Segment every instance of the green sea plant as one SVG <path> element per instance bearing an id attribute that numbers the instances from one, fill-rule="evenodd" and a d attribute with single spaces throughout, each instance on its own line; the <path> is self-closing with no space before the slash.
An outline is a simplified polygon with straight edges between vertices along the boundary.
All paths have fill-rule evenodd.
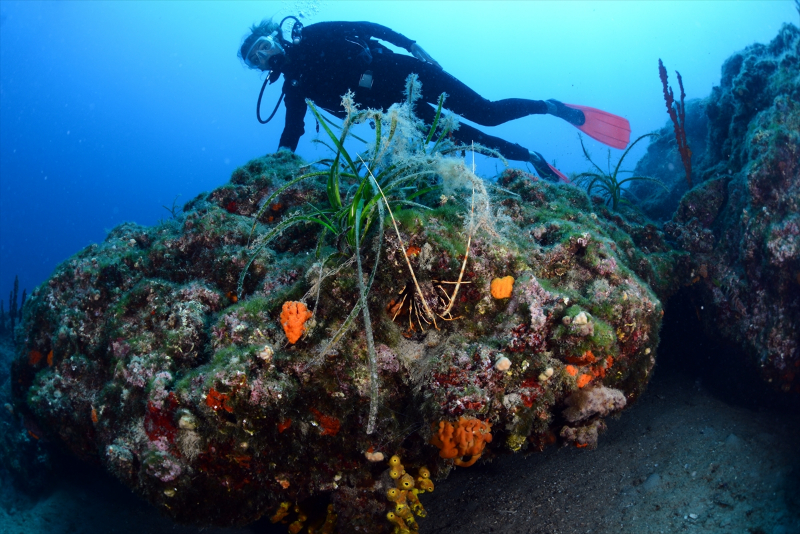
<path id="1" fill-rule="evenodd" d="M 367 434 L 374 432 L 378 406 L 378 384 L 377 365 L 367 298 L 380 262 L 380 247 L 383 240 L 384 210 L 408 206 L 430 209 L 415 200 L 442 187 L 437 178 L 444 180 L 453 175 L 451 162 L 442 160 L 442 156 L 465 149 L 451 142 L 447 135 L 459 125 L 453 116 L 441 116 L 446 94 L 440 95 L 434 120 L 425 134 L 422 122 L 413 115 L 414 102 L 421 96 L 421 87 L 416 75 L 411 74 L 406 83 L 406 103 L 393 105 L 387 112 L 372 109 L 360 110 L 354 102 L 352 93 L 344 94 L 342 104 L 347 114 L 337 136 L 311 100 L 305 101 L 327 135 L 329 142 L 319 141 L 333 152 L 333 158 L 318 161 L 315 165 L 321 168 L 292 179 L 271 194 L 256 214 L 251 234 L 252 239 L 259 219 L 279 195 L 304 180 L 325 178 L 327 203 L 309 206 L 287 216 L 267 232 L 253 240 L 251 255 L 240 275 L 237 290 L 239 298 L 243 297 L 245 279 L 252 263 L 273 239 L 292 226 L 311 223 L 321 227 L 316 252 L 320 267 L 320 279 L 317 285 L 317 302 L 325 263 L 333 257 L 342 264 L 355 259 L 360 298 L 338 330 L 329 339 L 311 365 L 318 365 L 354 323 L 359 313 L 363 316 L 369 360 L 371 398 Z M 370 120 L 375 129 L 375 141 L 354 158 L 344 146 L 353 126 Z M 369 278 L 365 281 L 362 262 L 362 248 L 368 233 L 376 227 L 374 262 Z M 334 252 L 323 258 L 323 252 L 332 246 Z M 482 146 L 470 149 L 487 152 Z"/>
<path id="2" fill-rule="evenodd" d="M 176 195 L 172 203 L 171 208 L 164 205 L 161 206 L 170 213 L 172 219 L 178 219 L 180 215 L 181 208 L 177 204 L 177 200 L 180 195 Z"/>
<path id="3" fill-rule="evenodd" d="M 633 147 L 644 138 L 651 137 L 658 137 L 657 134 L 648 133 L 641 136 L 631 143 L 619 159 L 612 172 L 611 167 L 611 150 L 608 151 L 608 167 L 606 172 L 593 161 L 584 144 L 582 136 L 579 137 L 584 156 L 596 170 L 584 172 L 577 175 L 574 180 L 576 184 L 584 187 L 590 197 L 595 190 L 604 200 L 606 204 L 614 210 L 617 210 L 620 203 L 631 203 L 621 196 L 625 190 L 624 185 L 633 181 L 648 181 L 656 183 L 666 190 L 666 186 L 658 179 L 645 176 L 630 176 L 626 178 L 621 178 L 620 173 L 632 173 L 633 171 L 621 170 L 622 163 Z"/>
<path id="4" fill-rule="evenodd" d="M 433 177 L 435 170 L 420 161 L 419 155 L 451 152 L 455 146 L 445 137 L 458 123 L 439 120 L 446 95 L 440 96 L 436 115 L 427 135 L 425 145 L 398 150 L 398 145 L 412 143 L 409 139 L 408 124 L 419 127 L 411 109 L 418 83 L 415 78 L 407 83 L 408 100 L 404 106 L 390 108 L 388 113 L 375 109 L 359 110 L 354 102 L 352 93 L 345 94 L 341 102 L 347 113 L 338 137 L 331 129 L 313 102 L 308 99 L 307 104 L 332 143 L 318 141 L 332 150 L 334 157 L 316 162 L 322 169 L 309 172 L 291 180 L 276 190 L 264 201 L 254 216 L 255 220 L 251 232 L 251 240 L 258 220 L 280 194 L 306 180 L 319 177 L 326 177 L 327 206 L 310 206 L 285 218 L 267 233 L 256 238 L 250 259 L 239 278 L 237 294 L 242 295 L 244 281 L 252 262 L 273 239 L 290 227 L 302 223 L 315 223 L 324 228 L 319 239 L 320 246 L 328 236 L 345 242 L 341 254 L 348 255 L 358 250 L 381 209 L 379 192 L 373 181 L 379 185 L 391 205 L 403 204 L 426 208 L 413 200 L 435 189 L 423 179 Z M 375 142 L 362 154 L 353 158 L 345 147 L 345 142 L 350 135 L 352 126 L 370 120 L 375 124 Z M 438 127 L 441 131 L 433 147 L 426 149 Z M 383 134 L 388 125 L 388 135 Z M 356 234 L 361 236 L 357 243 Z"/>

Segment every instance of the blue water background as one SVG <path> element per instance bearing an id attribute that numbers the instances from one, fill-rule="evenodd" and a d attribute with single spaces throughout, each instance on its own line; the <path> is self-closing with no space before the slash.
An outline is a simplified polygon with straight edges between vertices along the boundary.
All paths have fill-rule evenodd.
<path id="1" fill-rule="evenodd" d="M 283 124 L 282 108 L 271 124 L 262 127 L 255 119 L 255 102 L 263 77 L 242 64 L 235 54 L 249 25 L 267 16 L 300 15 L 306 24 L 328 20 L 365 20 L 381 23 L 415 40 L 451 73 L 488 98 L 550 98 L 597 107 L 629 118 L 634 137 L 663 126 L 667 118 L 656 64 L 662 58 L 676 87 L 675 68 L 681 72 L 688 98 L 705 97 L 719 80 L 722 61 L 753 42 L 769 43 L 784 22 L 798 22 L 793 1 L 715 2 L 182 2 L 1 1 L 0 6 L 0 297 L 10 288 L 16 273 L 28 291 L 45 280 L 57 264 L 87 245 L 104 240 L 107 231 L 126 220 L 149 226 L 170 216 L 163 206 L 186 202 L 199 193 L 223 185 L 238 165 L 276 149 Z M 575 129 L 553 116 L 534 116 L 484 130 L 540 152 L 565 172 L 586 170 Z M 326 154 L 313 143 L 314 122 L 310 115 L 297 153 L 311 161 Z M 478 172 L 493 177 L 503 167 L 495 160 L 477 158 Z M 267 88 L 263 109 L 268 114 L 279 96 L 281 82 Z M 606 148 L 589 138 L 587 145 L 596 158 L 604 159 Z M 643 153 L 644 147 L 632 156 L 631 165 Z M 611 150 L 615 161 L 622 151 Z"/>

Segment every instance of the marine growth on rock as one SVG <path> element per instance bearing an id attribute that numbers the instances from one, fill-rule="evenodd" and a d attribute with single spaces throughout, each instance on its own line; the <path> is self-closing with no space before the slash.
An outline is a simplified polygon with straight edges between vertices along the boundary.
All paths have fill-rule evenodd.
<path id="1" fill-rule="evenodd" d="M 375 173 L 401 160 L 414 162 L 413 191 L 431 190 L 406 203 L 398 195 L 387 201 L 397 225 L 376 215 L 349 243 L 312 221 L 269 233 L 299 210 L 328 203 L 328 173 L 284 187 L 314 167 L 285 151 L 255 159 L 236 170 L 227 184 L 188 203 L 180 217 L 151 228 L 126 223 L 63 263 L 28 299 L 14 372 L 15 396 L 46 435 L 83 458 L 99 463 L 168 516 L 183 522 L 240 526 L 263 516 L 328 531 L 391 531 L 387 513 L 399 514 L 386 495 L 396 485 L 383 458 L 401 457 L 406 471 L 419 471 L 421 484 L 504 452 L 533 451 L 555 441 L 595 446 L 603 418 L 631 403 L 643 392 L 653 368 L 664 299 L 673 289 L 687 259 L 664 242 L 661 233 L 642 219 L 596 207 L 578 187 L 553 185 L 514 168 L 502 173 L 495 191 L 445 150 L 429 151 L 407 108 L 399 107 L 380 114 L 377 142 L 365 148 L 364 159 Z M 499 273 L 514 281 L 500 297 L 490 286 Z M 370 350 L 359 305 L 368 306 L 374 349 Z M 366 433 L 371 406 L 376 406 L 375 432 Z M 359 276 L 369 290 L 360 298 Z M 363 275 L 353 259 L 357 249 Z"/>

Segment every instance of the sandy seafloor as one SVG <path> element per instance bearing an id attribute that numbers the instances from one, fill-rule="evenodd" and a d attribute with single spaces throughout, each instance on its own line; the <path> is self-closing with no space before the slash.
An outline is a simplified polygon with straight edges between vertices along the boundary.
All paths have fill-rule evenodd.
<path id="1" fill-rule="evenodd" d="M 649 387 L 640 400 L 609 423 L 596 451 L 552 447 L 541 453 L 502 456 L 492 462 L 454 471 L 448 479 L 437 483 L 435 492 L 421 497 L 429 516 L 419 521 L 421 533 L 495 533 L 510 534 L 605 533 L 655 534 L 676 532 L 768 534 L 800 534 L 800 412 L 796 398 L 771 393 L 748 366 L 736 365 L 735 348 L 723 347 L 698 334 L 691 306 L 668 305 L 657 366 Z M 57 468 L 55 485 L 35 502 L 12 489 L 7 474 L 0 475 L 0 534 L 29 534 L 286 533 L 286 527 L 263 520 L 246 528 L 204 528 L 175 525 L 106 473 L 66 456 L 53 458 Z"/>

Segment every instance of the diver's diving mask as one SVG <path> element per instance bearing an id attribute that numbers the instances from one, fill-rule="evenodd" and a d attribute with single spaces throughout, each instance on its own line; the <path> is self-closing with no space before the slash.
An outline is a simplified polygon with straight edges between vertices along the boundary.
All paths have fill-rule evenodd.
<path id="1" fill-rule="evenodd" d="M 263 70 L 270 70 L 269 62 L 272 57 L 284 53 L 282 46 L 278 42 L 276 38 L 278 32 L 276 31 L 269 36 L 263 36 L 258 38 L 253 44 L 244 58 L 244 60 L 248 67 Z"/>

